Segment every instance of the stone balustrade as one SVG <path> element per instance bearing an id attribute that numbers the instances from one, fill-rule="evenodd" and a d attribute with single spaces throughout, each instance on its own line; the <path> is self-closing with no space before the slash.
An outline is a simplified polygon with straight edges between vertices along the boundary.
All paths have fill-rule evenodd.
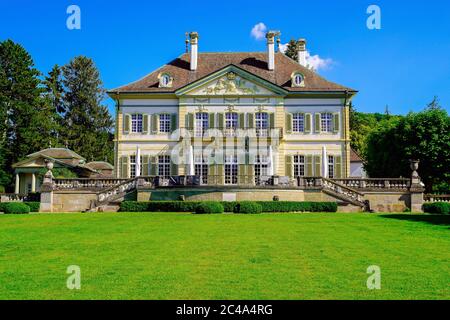
<path id="1" fill-rule="evenodd" d="M 343 179 L 330 179 L 340 184 L 354 189 L 368 191 L 375 190 L 373 191 L 378 191 L 382 190 L 387 191 L 407 191 L 411 186 L 411 179 L 403 178 L 365 178 L 361 179 L 357 178 L 347 178 Z"/>
<path id="2" fill-rule="evenodd" d="M 428 194 L 424 195 L 424 201 L 427 202 L 450 202 L 450 195 L 439 195 L 431 194 Z"/>
<path id="3" fill-rule="evenodd" d="M 70 179 L 53 179 L 53 189 L 61 191 L 62 190 L 89 190 L 102 189 L 114 186 L 129 180 L 129 179 L 105 178 L 72 178 Z"/>
<path id="4" fill-rule="evenodd" d="M 24 194 L 6 193 L 2 194 L 0 194 L 0 202 L 20 202 L 27 201 L 28 199 L 28 195 Z"/>

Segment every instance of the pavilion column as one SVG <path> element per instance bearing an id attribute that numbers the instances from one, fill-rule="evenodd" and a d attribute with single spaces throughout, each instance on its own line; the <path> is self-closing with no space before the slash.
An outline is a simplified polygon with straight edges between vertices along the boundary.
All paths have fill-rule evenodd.
<path id="1" fill-rule="evenodd" d="M 36 177 L 35 173 L 32 173 L 32 181 L 31 192 L 34 193 L 36 192 Z"/>
<path id="2" fill-rule="evenodd" d="M 15 182 L 15 194 L 19 194 L 20 192 L 20 178 L 19 173 L 16 173 Z"/>

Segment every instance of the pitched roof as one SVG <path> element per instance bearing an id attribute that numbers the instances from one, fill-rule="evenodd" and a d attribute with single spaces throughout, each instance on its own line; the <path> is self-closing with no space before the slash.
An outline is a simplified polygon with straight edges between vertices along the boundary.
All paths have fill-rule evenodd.
<path id="1" fill-rule="evenodd" d="M 217 71 L 229 65 L 234 65 L 247 71 L 285 89 L 292 92 L 343 92 L 345 91 L 356 92 L 355 90 L 329 81 L 320 76 L 316 73 L 303 66 L 280 52 L 275 53 L 275 71 L 268 70 L 267 57 L 267 53 L 263 52 L 238 52 L 234 53 L 199 53 L 197 71 L 190 71 L 190 54 L 185 53 L 139 80 L 109 91 L 109 93 L 149 93 L 153 92 L 164 93 L 170 93 Z M 299 72 L 303 74 L 305 78 L 305 87 L 291 87 L 291 76 L 293 72 Z M 169 88 L 159 88 L 159 81 L 158 76 L 162 73 L 169 73 L 173 79 L 173 85 Z"/>
<path id="2" fill-rule="evenodd" d="M 112 170 L 115 168 L 110 163 L 102 161 L 94 161 L 86 164 L 84 166 L 93 170 Z"/>
<path id="3" fill-rule="evenodd" d="M 34 157 L 38 155 L 41 155 L 55 159 L 76 159 L 85 160 L 85 159 L 73 151 L 69 149 L 65 148 L 47 148 L 34 153 L 27 156 L 28 157 Z"/>
<path id="4" fill-rule="evenodd" d="M 356 151 L 352 149 L 350 151 L 350 162 L 363 162 L 363 161 Z"/>

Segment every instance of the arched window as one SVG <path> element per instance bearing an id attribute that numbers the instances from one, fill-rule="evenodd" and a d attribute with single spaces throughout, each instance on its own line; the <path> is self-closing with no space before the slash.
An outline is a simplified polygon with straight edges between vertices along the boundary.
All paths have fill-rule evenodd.
<path id="1" fill-rule="evenodd" d="M 172 85 L 172 80 L 173 80 L 170 74 L 164 73 L 159 75 L 159 87 L 171 87 Z"/>
<path id="2" fill-rule="evenodd" d="M 294 72 L 291 76 L 292 86 L 295 87 L 303 87 L 305 85 L 304 82 L 304 78 L 303 74 L 302 74 L 298 72 Z"/>

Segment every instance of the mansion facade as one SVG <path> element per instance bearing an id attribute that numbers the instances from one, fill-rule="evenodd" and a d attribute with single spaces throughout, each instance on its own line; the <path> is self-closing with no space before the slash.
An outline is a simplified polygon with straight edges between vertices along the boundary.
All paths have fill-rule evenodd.
<path id="1" fill-rule="evenodd" d="M 357 91 L 326 80 L 308 67 L 306 60 L 306 41 L 300 40 L 298 46 L 298 61 L 293 60 L 275 49 L 277 33 L 269 31 L 267 35 L 267 52 L 199 53 L 198 48 L 198 35 L 195 31 L 189 34 L 189 51 L 137 81 L 109 91 L 108 95 L 116 102 L 115 154 L 114 175 L 118 178 L 132 178 L 138 176 L 157 176 L 161 177 L 192 176 L 198 178 L 200 184 L 229 185 L 260 184 L 274 177 L 289 179 L 306 177 L 347 178 L 350 174 L 351 152 L 350 148 L 349 103 Z"/>

